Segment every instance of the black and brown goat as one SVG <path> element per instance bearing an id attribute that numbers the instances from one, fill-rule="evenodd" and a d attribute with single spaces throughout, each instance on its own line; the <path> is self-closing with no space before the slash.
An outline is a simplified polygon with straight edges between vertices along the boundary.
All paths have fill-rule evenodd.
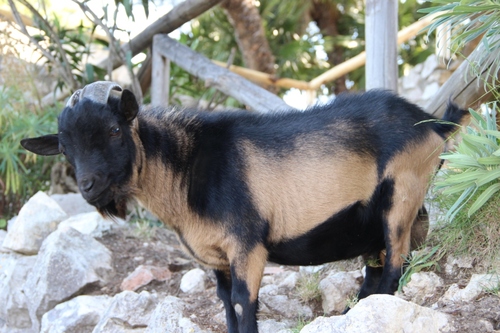
<path id="1" fill-rule="evenodd" d="M 458 123 L 466 112 L 451 104 L 447 107 L 443 122 L 436 122 L 418 107 L 386 91 L 371 91 L 363 94 L 339 96 L 333 103 L 303 111 L 287 111 L 264 114 L 243 111 L 227 112 L 209 112 L 156 108 L 140 111 L 134 95 L 113 83 L 101 82 L 87 86 L 74 94 L 59 117 L 59 133 L 21 141 L 24 148 L 41 155 L 64 154 L 75 169 L 79 188 L 84 198 L 104 214 L 124 216 L 126 202 L 133 197 L 176 231 L 186 250 L 201 263 L 215 270 L 218 295 L 225 304 L 228 332 L 257 332 L 258 291 L 266 261 L 289 265 L 315 265 L 362 255 L 366 258 L 375 257 L 386 248 L 386 258 L 383 268 L 368 267 L 359 298 L 374 293 L 394 293 L 401 275 L 404 255 L 409 252 L 412 227 L 424 217 L 423 201 L 431 177 L 440 164 L 439 155 L 443 150 L 445 140 L 457 127 L 450 123 Z"/>

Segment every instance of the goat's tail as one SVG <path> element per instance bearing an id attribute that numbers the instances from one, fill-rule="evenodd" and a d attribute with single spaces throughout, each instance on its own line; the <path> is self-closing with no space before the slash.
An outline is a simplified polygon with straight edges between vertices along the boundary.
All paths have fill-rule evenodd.
<path id="1" fill-rule="evenodd" d="M 453 102 L 449 101 L 446 109 L 444 115 L 440 121 L 434 122 L 434 131 L 444 138 L 448 137 L 449 134 L 458 130 L 460 125 L 467 119 L 470 114 L 467 110 L 461 108 Z"/>

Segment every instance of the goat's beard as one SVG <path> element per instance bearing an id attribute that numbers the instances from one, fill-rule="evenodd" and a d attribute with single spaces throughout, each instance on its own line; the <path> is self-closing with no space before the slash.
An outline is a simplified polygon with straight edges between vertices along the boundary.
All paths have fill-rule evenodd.
<path id="1" fill-rule="evenodd" d="M 106 205 L 101 207 L 97 207 L 98 212 L 104 217 L 113 219 L 116 217 L 123 219 L 127 218 L 126 217 L 127 209 L 127 201 L 129 201 L 126 198 L 118 200 L 114 199 L 109 203 Z"/>
<path id="2" fill-rule="evenodd" d="M 127 194 L 130 190 L 127 185 L 128 188 L 119 190 L 120 189 L 115 188 L 113 192 L 114 192 L 113 199 L 108 203 L 102 206 L 96 207 L 98 211 L 103 217 L 113 219 L 116 217 L 123 219 L 125 219 L 127 214 L 127 205 L 129 198 Z"/>

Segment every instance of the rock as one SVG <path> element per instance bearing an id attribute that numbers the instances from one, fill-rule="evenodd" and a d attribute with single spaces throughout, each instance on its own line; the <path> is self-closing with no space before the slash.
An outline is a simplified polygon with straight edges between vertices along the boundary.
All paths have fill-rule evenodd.
<path id="1" fill-rule="evenodd" d="M 280 295 L 279 292 L 278 286 L 274 285 L 268 285 L 261 288 L 259 292 L 260 312 L 263 313 L 268 313 L 274 315 L 279 314 L 281 317 L 293 319 L 298 317 L 306 319 L 307 318 L 311 318 L 313 315 L 311 308 L 309 306 L 301 304 L 299 300 L 295 299 L 290 299 L 285 295 Z"/>
<path id="2" fill-rule="evenodd" d="M 121 290 L 125 290 L 134 291 L 147 284 L 154 280 L 161 281 L 165 281 L 171 278 L 172 274 L 166 267 L 157 267 L 149 265 L 139 265 L 130 275 L 125 278 L 120 286 Z"/>
<path id="3" fill-rule="evenodd" d="M 299 272 L 302 274 L 312 274 L 316 273 L 320 271 L 327 266 L 325 265 L 318 265 L 316 266 L 300 266 L 299 268 Z"/>
<path id="4" fill-rule="evenodd" d="M 449 318 L 446 314 L 405 301 L 397 297 L 389 295 L 372 295 L 359 301 L 346 315 L 328 317 L 319 317 L 303 328 L 299 333 L 363 333 L 370 332 L 377 333 L 394 332 L 417 333 L 425 332 L 428 333 L 436 333 L 452 329 Z"/>
<path id="5" fill-rule="evenodd" d="M 276 275 L 284 272 L 284 270 L 282 267 L 276 266 L 266 266 L 264 269 L 263 275 Z"/>
<path id="6" fill-rule="evenodd" d="M 442 288 L 444 286 L 444 282 L 442 278 L 432 272 L 419 272 L 411 275 L 411 280 L 407 285 L 403 287 L 403 292 L 406 297 L 413 302 L 417 304 L 422 305 L 425 301 L 433 296 L 438 288 Z"/>
<path id="7" fill-rule="evenodd" d="M 437 69 L 439 65 L 438 62 L 437 56 L 435 54 L 431 54 L 425 61 L 421 72 L 421 77 L 422 79 L 426 79 L 433 71 Z"/>
<path id="8" fill-rule="evenodd" d="M 416 71 L 409 71 L 411 72 L 403 77 L 402 78 L 402 88 L 406 90 L 408 90 L 413 89 L 418 87 L 420 76 Z"/>
<path id="9" fill-rule="evenodd" d="M 425 101 L 430 99 L 435 96 L 438 91 L 440 87 L 438 83 L 437 82 L 433 82 L 425 86 L 424 91 L 421 97 L 421 99 Z"/>
<path id="10" fill-rule="evenodd" d="M 183 316 L 184 304 L 179 298 L 172 296 L 167 296 L 156 308 L 151 316 L 148 326 L 145 333 L 155 333 L 159 332 L 166 333 L 209 333 L 209 331 L 202 330 L 195 324 Z"/>
<path id="11" fill-rule="evenodd" d="M 77 215 L 84 213 L 96 212 L 96 208 L 93 206 L 87 203 L 80 193 L 69 193 L 65 194 L 54 194 L 50 197 L 59 204 L 61 208 L 65 211 L 68 216 L 72 216 Z"/>
<path id="12" fill-rule="evenodd" d="M 70 227 L 74 228 L 81 233 L 89 235 L 93 237 L 102 237 L 103 232 L 110 230 L 113 223 L 114 222 L 108 219 L 104 219 L 101 214 L 96 211 L 92 212 L 84 213 L 72 216 L 59 224 L 59 228 Z"/>
<path id="13" fill-rule="evenodd" d="M 111 297 L 105 295 L 97 296 L 92 296 L 82 295 L 63 303 L 59 304 L 53 309 L 43 315 L 41 326 L 41 333 L 53 333 L 76 332 L 91 332 L 98 323 L 110 304 L 112 299 Z"/>
<path id="14" fill-rule="evenodd" d="M 60 222 L 67 218 L 67 215 L 57 203 L 43 192 L 40 191 L 33 196 L 21 209 L 15 223 L 9 229 L 8 233 L 3 243 L 3 247 L 25 254 L 37 254 L 43 241 L 51 232 L 55 230 Z"/>
<path id="15" fill-rule="evenodd" d="M 8 330 L 21 329 L 27 330 L 31 328 L 32 324 L 28 310 L 26 296 L 21 290 L 25 280 L 32 269 L 36 260 L 36 256 L 22 256 L 13 252 L 4 254 L 0 253 L 0 320 L 3 320 Z"/>
<path id="16" fill-rule="evenodd" d="M 0 252 L 4 252 L 8 251 L 7 249 L 3 248 L 3 243 L 7 235 L 7 232 L 5 230 L 1 229 L 0 230 Z"/>
<path id="17" fill-rule="evenodd" d="M 466 287 L 462 289 L 456 284 L 452 284 L 443 296 L 440 301 L 445 303 L 450 302 L 471 302 L 477 299 L 478 296 L 483 292 L 488 289 L 492 289 L 498 287 L 500 283 L 500 277 L 495 274 L 473 274 L 469 282 Z"/>
<path id="18" fill-rule="evenodd" d="M 276 322 L 278 321 L 271 319 L 267 319 L 269 320 L 259 321 L 258 323 L 258 327 L 259 333 L 292 333 L 292 330 L 288 327 L 286 323 L 282 322 Z"/>
<path id="19" fill-rule="evenodd" d="M 205 290 L 205 280 L 206 274 L 202 269 L 196 268 L 189 271 L 181 277 L 180 288 L 184 293 L 190 293 L 201 292 Z"/>
<path id="20" fill-rule="evenodd" d="M 359 291 L 363 280 L 363 276 L 360 270 L 347 272 L 332 272 L 327 277 L 320 281 L 319 286 L 322 297 L 322 305 L 324 313 L 341 312 L 346 308 L 348 300 Z"/>
<path id="21" fill-rule="evenodd" d="M 456 275 L 459 270 L 463 269 L 469 269 L 473 268 L 473 258 L 465 257 L 461 257 L 457 258 L 451 255 L 447 257 L 447 261 L 445 265 L 445 270 L 446 274 L 451 275 Z"/>
<path id="22" fill-rule="evenodd" d="M 290 290 L 296 287 L 297 281 L 298 281 L 299 273 L 295 272 L 287 272 L 283 274 L 283 278 L 279 281 L 278 282 L 278 287 Z"/>
<path id="23" fill-rule="evenodd" d="M 144 332 L 150 320 L 151 316 L 157 305 L 158 301 L 157 296 L 145 291 L 138 294 L 130 291 L 124 291 L 113 298 L 109 307 L 103 314 L 100 320 L 92 332 L 95 333 L 133 332 Z"/>
<path id="24" fill-rule="evenodd" d="M 59 303 L 78 293 L 81 289 L 90 284 L 105 282 L 111 270 L 111 254 L 108 249 L 91 237 L 80 233 L 72 228 L 62 228 L 54 232 L 45 239 L 41 248 L 33 269 L 24 285 L 23 290 L 26 295 L 30 295 L 28 301 L 28 307 L 34 327 L 38 332 L 39 321 L 44 313 L 52 309 Z"/>

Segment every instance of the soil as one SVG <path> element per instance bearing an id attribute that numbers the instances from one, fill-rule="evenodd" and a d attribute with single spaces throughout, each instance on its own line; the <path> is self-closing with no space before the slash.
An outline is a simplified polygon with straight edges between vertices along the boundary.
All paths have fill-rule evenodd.
<path id="1" fill-rule="evenodd" d="M 155 293 L 179 297 L 187 304 L 184 315 L 202 328 L 215 333 L 222 333 L 226 332 L 224 309 L 222 303 L 216 296 L 216 284 L 214 274 L 206 270 L 208 277 L 205 292 L 190 294 L 184 294 L 179 288 L 181 277 L 189 270 L 196 267 L 201 267 L 182 251 L 175 234 L 167 229 L 159 227 L 154 227 L 145 234 L 131 228 L 116 228 L 97 239 L 107 247 L 113 254 L 113 263 L 115 271 L 107 284 L 103 286 L 95 286 L 85 291 L 86 294 L 106 294 L 112 296 L 121 292 L 120 286 L 123 280 L 140 265 L 152 265 L 162 267 L 168 267 L 172 274 L 172 278 L 165 282 L 154 281 L 140 288 L 135 292 L 140 292 L 144 290 Z M 435 272 L 445 280 L 445 287 L 437 290 L 431 299 L 427 300 L 424 306 L 438 305 L 437 310 L 451 315 L 457 332 L 482 332 L 494 330 L 500 330 L 500 299 L 498 295 L 484 294 L 477 300 L 470 303 L 454 305 L 443 305 L 436 302 L 453 282 L 465 286 L 472 273 L 470 270 L 464 270 L 452 278 L 443 272 Z M 316 301 L 310 305 L 313 310 L 315 316 L 323 315 L 320 302 Z M 274 320 L 280 321 L 278 315 Z M 289 269 L 296 270 L 295 266 Z"/>

